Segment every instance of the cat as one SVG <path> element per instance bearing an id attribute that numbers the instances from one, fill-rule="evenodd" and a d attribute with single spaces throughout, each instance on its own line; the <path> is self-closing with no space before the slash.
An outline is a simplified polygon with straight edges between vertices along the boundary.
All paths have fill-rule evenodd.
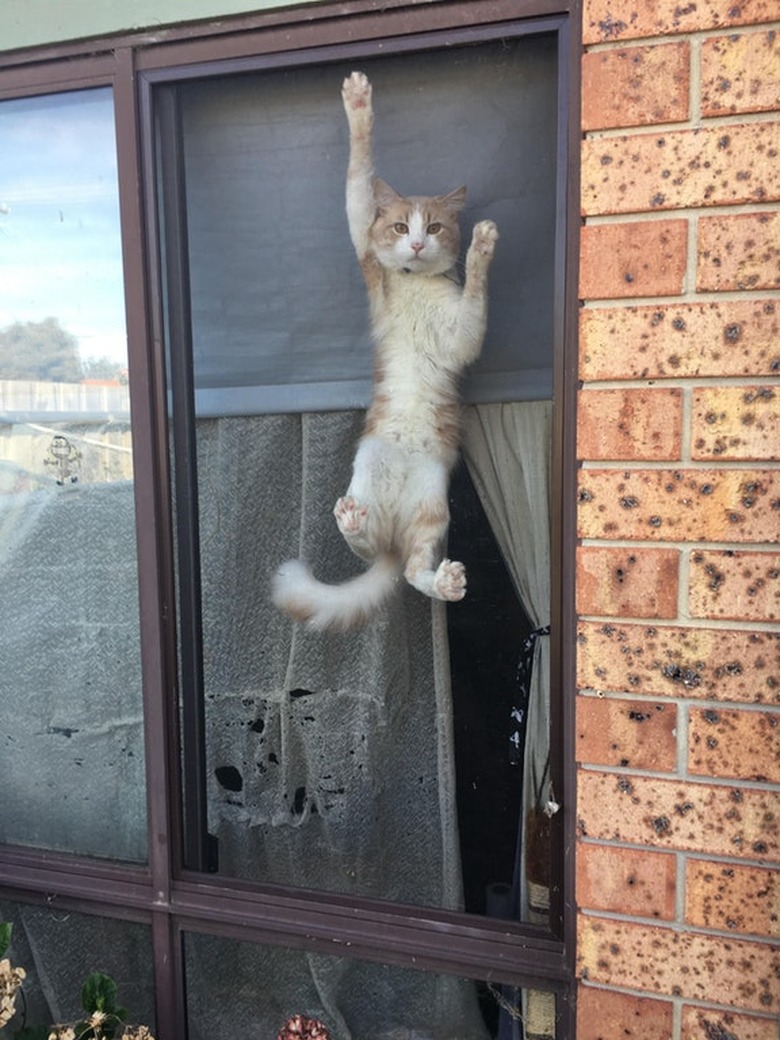
<path id="1" fill-rule="evenodd" d="M 427 597 L 458 602 L 466 593 L 464 564 L 440 557 L 449 524 L 448 482 L 457 457 L 460 432 L 458 382 L 462 370 L 479 356 L 487 323 L 487 274 L 498 236 L 496 225 L 488 219 L 477 224 L 465 259 L 465 285 L 460 287 L 454 273 L 460 242 L 458 215 L 465 202 L 465 186 L 436 197 L 403 197 L 374 175 L 372 152 L 372 85 L 362 72 L 354 72 L 343 82 L 342 95 L 351 140 L 345 196 L 349 231 L 367 287 L 375 352 L 373 396 L 353 463 L 353 473 L 347 492 L 334 505 L 337 526 L 353 552 L 372 565 L 366 572 L 337 586 L 319 582 L 302 560 L 283 563 L 273 578 L 273 602 L 292 617 L 317 630 L 346 630 L 363 623 L 395 592 L 400 576 Z"/>

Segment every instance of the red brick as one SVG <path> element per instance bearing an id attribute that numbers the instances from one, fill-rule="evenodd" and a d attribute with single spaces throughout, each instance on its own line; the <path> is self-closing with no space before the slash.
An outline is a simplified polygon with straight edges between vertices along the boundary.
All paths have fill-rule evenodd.
<path id="1" fill-rule="evenodd" d="M 585 54 L 582 65 L 582 128 L 587 130 L 686 120 L 689 109 L 690 45 L 686 42 L 676 42 L 670 44 L 624 48 Z"/>
<path id="2" fill-rule="evenodd" d="M 582 696 L 577 699 L 576 754 L 577 761 L 591 764 L 628 767 L 660 771 L 674 771 L 676 758 L 676 709 L 674 705 L 661 702 L 616 700 Z"/>
<path id="3" fill-rule="evenodd" d="M 771 944 L 678 931 L 668 927 L 580 915 L 578 932 L 578 975 L 593 982 L 709 1002 L 715 999 L 720 1003 L 755 1011 L 776 1012 L 780 1006 L 780 993 L 777 986 L 778 959 L 776 950 Z"/>
<path id="4" fill-rule="evenodd" d="M 772 212 L 762 212 L 725 216 L 708 216 L 699 218 L 696 287 L 699 291 L 713 291 L 771 289 L 780 288 L 780 214 Z"/>
<path id="5" fill-rule="evenodd" d="M 709 551 L 697 551 L 691 554 L 689 585 L 689 609 L 691 617 L 718 618 L 752 621 L 772 621 L 780 617 L 780 554 L 775 552 Z"/>
<path id="6" fill-rule="evenodd" d="M 732 1011 L 685 1007 L 682 1016 L 682 1040 L 777 1040 L 777 1022 L 775 1017 L 769 1018 L 740 1014 Z"/>
<path id="7" fill-rule="evenodd" d="M 625 40 L 661 35 L 682 33 L 767 22 L 777 19 L 776 0 L 742 0 L 737 4 L 730 0 L 699 0 L 695 3 L 682 4 L 677 0 L 636 0 L 628 6 L 615 5 L 614 0 L 585 0 L 583 12 L 583 35 L 585 44 Z"/>
<path id="8" fill-rule="evenodd" d="M 578 498 L 578 535 L 583 538 L 694 541 L 770 542 L 775 540 L 780 529 L 780 474 L 776 471 L 698 469 L 652 470 L 606 470 L 586 469 L 580 471 Z"/>
<path id="9" fill-rule="evenodd" d="M 675 296 L 683 293 L 687 256 L 687 219 L 669 219 L 654 221 L 630 222 L 617 224 L 587 225 L 581 229 L 580 248 L 580 296 L 585 299 L 627 298 L 641 296 Z"/>
<path id="10" fill-rule="evenodd" d="M 692 458 L 699 460 L 715 459 L 724 460 L 775 460 L 780 458 L 780 395 L 777 388 L 770 385 L 760 386 L 713 386 L 696 388 L 693 393 L 692 438 Z"/>
<path id="11" fill-rule="evenodd" d="M 780 783 L 780 711 L 760 712 L 708 708 L 693 710 L 690 715 L 689 732 L 688 767 L 690 773 L 714 777 L 733 778 Z"/>
<path id="12" fill-rule="evenodd" d="M 780 849 L 780 817 L 777 793 L 768 789 L 710 784 L 644 776 L 629 776 L 581 768 L 578 781 L 578 825 L 582 836 L 603 841 L 614 841 L 659 849 L 688 851 L 716 856 L 744 857 L 755 860 L 776 860 Z"/>
<path id="13" fill-rule="evenodd" d="M 740 1014 L 732 1011 L 685 1007 L 682 1016 L 682 1040 L 777 1040 L 777 1019 Z"/>
<path id="14" fill-rule="evenodd" d="M 657 998 L 640 997 L 590 986 L 580 982 L 577 1004 L 577 1040 L 671 1040 L 673 1013 L 671 1003 Z"/>
<path id="15" fill-rule="evenodd" d="M 775 30 L 731 34 L 703 40 L 701 50 L 701 107 L 703 116 L 717 116 L 723 114 L 780 110 L 780 38 Z"/>
<path id="16" fill-rule="evenodd" d="M 580 378 L 586 380 L 671 377 L 776 375 L 780 370 L 780 308 L 774 300 L 723 300 L 718 298 L 704 303 L 666 303 L 659 305 L 604 308 L 582 308 L 580 318 Z"/>
<path id="17" fill-rule="evenodd" d="M 577 905 L 590 910 L 606 911 L 632 916 L 673 920 L 675 912 L 676 857 L 669 853 L 659 853 L 580 842 L 576 859 L 577 879 Z"/>
<path id="18" fill-rule="evenodd" d="M 683 396 L 679 388 L 653 388 L 601 389 L 583 389 L 578 396 L 578 457 L 587 460 L 653 461 L 678 460 L 681 455 L 682 417 Z"/>
<path id="19" fill-rule="evenodd" d="M 769 157 L 780 153 L 780 122 L 724 126 L 719 125 L 690 130 L 641 133 L 585 140 L 582 146 L 581 192 L 582 212 L 587 215 L 644 212 L 699 206 L 767 202 L 780 198 L 780 162 Z"/>
<path id="20" fill-rule="evenodd" d="M 578 548 L 576 594 L 578 613 L 617 617 L 674 618 L 677 612 L 679 553 L 676 549 L 633 549 L 588 546 Z"/>
<path id="21" fill-rule="evenodd" d="M 600 690 L 626 691 L 647 696 L 664 695 L 748 703 L 780 704 L 780 633 L 734 631 L 715 629 L 581 621 L 578 628 L 577 679 L 579 687 Z"/>
<path id="22" fill-rule="evenodd" d="M 694 926 L 723 931 L 731 931 L 780 938 L 780 873 L 776 870 L 712 861 L 690 859 L 686 862 L 685 921 Z"/>

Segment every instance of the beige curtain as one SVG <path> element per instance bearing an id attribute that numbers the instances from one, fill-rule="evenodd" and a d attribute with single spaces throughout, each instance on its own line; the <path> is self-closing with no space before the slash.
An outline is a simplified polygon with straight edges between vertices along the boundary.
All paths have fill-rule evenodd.
<path id="1" fill-rule="evenodd" d="M 552 403 L 546 400 L 503 404 L 476 405 L 466 410 L 463 448 L 467 465 L 525 611 L 538 631 L 549 625 L 550 595 L 550 473 Z M 518 868 L 520 919 L 544 925 L 549 913 L 549 815 L 555 807 L 549 776 L 550 728 L 549 703 L 550 640 L 541 634 L 535 639 L 523 765 L 523 815 Z M 526 990 L 522 1004 L 526 1038 L 554 1036 L 554 997 L 550 994 Z"/>

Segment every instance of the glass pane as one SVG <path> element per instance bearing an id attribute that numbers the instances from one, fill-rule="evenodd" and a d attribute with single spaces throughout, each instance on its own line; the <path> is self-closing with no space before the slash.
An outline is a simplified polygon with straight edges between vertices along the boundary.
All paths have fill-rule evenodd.
<path id="1" fill-rule="evenodd" d="M 438 1040 L 449 1036 L 464 1040 L 486 1040 L 500 1036 L 502 1040 L 555 1040 L 555 995 L 516 988 L 354 959 L 260 945 L 196 934 L 185 935 L 189 1040 L 232 1040 L 236 1036 L 268 1037 L 285 1036 L 281 1031 L 289 1020 L 299 1015 L 326 1028 L 330 1040 Z"/>
<path id="2" fill-rule="evenodd" d="M 200 566 L 207 819 L 199 821 L 216 840 L 219 872 L 244 879 L 546 923 L 549 903 L 549 662 L 546 633 L 550 618 L 549 511 L 551 404 L 537 386 L 521 401 L 492 399 L 483 380 L 480 403 L 467 407 L 463 461 L 452 479 L 449 556 L 463 560 L 470 578 L 466 600 L 445 608 L 399 582 L 399 595 L 361 630 L 327 636 L 295 625 L 269 603 L 269 577 L 283 560 L 302 556 L 322 581 L 341 582 L 361 568 L 335 526 L 332 505 L 347 487 L 363 413 L 333 406 L 332 387 L 372 366 L 364 288 L 347 232 L 343 187 L 348 150 L 340 91 L 345 68 L 318 67 L 186 85 L 181 93 L 191 275 Z M 469 178 L 472 208 L 463 216 L 464 240 L 476 215 L 495 218 L 501 229 L 483 372 L 549 370 L 552 355 L 555 125 L 555 40 L 544 37 L 365 62 L 374 83 L 378 172 L 409 190 L 446 190 Z M 478 149 L 465 132 L 453 135 L 414 99 L 422 95 L 442 102 L 449 119 L 461 102 L 485 113 Z M 535 334 L 518 336 L 516 329 L 533 313 Z M 287 407 L 294 400 L 312 401 L 315 411 Z M 197 784 L 195 767 L 185 775 L 185 790 Z M 186 688 L 186 711 L 193 710 L 192 688 Z M 318 326 L 309 289 L 323 319 Z M 321 350 L 320 331 L 334 350 Z"/>
<path id="3" fill-rule="evenodd" d="M 0 758 L 0 840 L 126 860 L 146 858 L 145 805 L 133 478 L 112 91 L 102 89 L 0 103 L 0 480 L 0 731 L 3 743 Z"/>
<path id="4" fill-rule="evenodd" d="M 112 978 L 117 987 L 117 1002 L 127 1009 L 129 1023 L 154 1027 L 154 987 L 152 971 L 151 933 L 146 925 L 59 910 L 35 907 L 0 899 L 0 921 L 12 924 L 11 944 L 6 954 L 12 967 L 24 970 L 25 976 L 15 998 L 15 1015 L 6 1027 L 9 1036 L 15 1036 L 22 1027 L 43 1029 L 55 1024 L 73 1023 L 84 1018 L 81 996 L 82 987 L 89 976 L 98 971 Z"/>

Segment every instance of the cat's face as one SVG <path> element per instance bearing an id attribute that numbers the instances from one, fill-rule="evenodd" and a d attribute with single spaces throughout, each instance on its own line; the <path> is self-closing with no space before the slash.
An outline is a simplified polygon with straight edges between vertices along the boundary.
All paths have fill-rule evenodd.
<path id="1" fill-rule="evenodd" d="M 452 268 L 458 256 L 460 237 L 458 214 L 465 200 L 465 188 L 460 188 L 446 195 L 433 197 L 402 197 L 382 181 L 377 180 L 375 184 L 378 212 L 370 231 L 371 244 L 381 265 L 388 269 L 428 275 L 442 274 Z"/>

